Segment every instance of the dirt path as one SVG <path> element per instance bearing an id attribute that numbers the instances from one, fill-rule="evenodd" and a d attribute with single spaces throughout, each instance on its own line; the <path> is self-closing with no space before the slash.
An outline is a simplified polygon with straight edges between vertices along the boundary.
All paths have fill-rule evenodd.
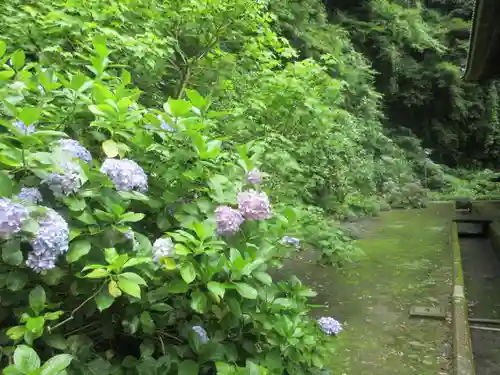
<path id="1" fill-rule="evenodd" d="M 408 311 L 413 306 L 442 306 L 448 309 L 449 298 L 451 291 L 451 252 L 449 248 L 450 220 L 454 213 L 452 203 L 432 204 L 428 209 L 385 212 L 371 221 L 371 226 L 367 227 L 365 220 L 362 225 L 365 238 L 356 242 L 366 252 L 362 259 L 339 270 L 319 267 L 310 261 L 312 254 L 302 253 L 299 258 L 288 262 L 286 272 L 295 274 L 305 282 L 314 287 L 318 294 L 315 302 L 324 306 L 314 312 L 319 316 L 326 315 L 333 316 L 344 323 L 344 330 L 338 338 L 338 352 L 331 364 L 332 373 L 341 375 L 425 375 L 448 374 L 449 362 L 446 356 L 451 352 L 449 322 L 409 318 Z"/>

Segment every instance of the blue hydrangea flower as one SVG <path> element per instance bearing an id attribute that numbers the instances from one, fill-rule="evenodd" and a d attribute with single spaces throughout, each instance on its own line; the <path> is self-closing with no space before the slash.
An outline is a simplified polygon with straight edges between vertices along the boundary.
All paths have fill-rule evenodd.
<path id="1" fill-rule="evenodd" d="M 160 121 L 161 125 L 160 125 L 162 129 L 168 132 L 175 132 L 176 130 L 167 124 L 167 122 L 163 119 L 161 115 L 157 115 L 157 117 Z"/>
<path id="2" fill-rule="evenodd" d="M 62 139 L 58 141 L 58 146 L 60 150 L 71 155 L 74 158 L 80 159 L 90 165 L 92 161 L 92 156 L 90 152 L 77 141 L 70 139 Z"/>
<path id="3" fill-rule="evenodd" d="M 238 207 L 244 218 L 248 220 L 262 220 L 270 218 L 272 216 L 270 203 L 266 193 L 262 192 L 258 192 L 254 190 L 248 190 L 250 191 L 241 192 L 237 194 Z"/>
<path id="4" fill-rule="evenodd" d="M 6 238 L 20 231 L 25 220 L 29 218 L 29 212 L 27 208 L 21 204 L 14 202 L 7 198 L 0 198 L 0 236 Z"/>
<path id="5" fill-rule="evenodd" d="M 331 317 L 321 317 L 318 321 L 319 328 L 326 334 L 329 335 L 337 335 L 343 329 L 341 323 Z"/>
<path id="6" fill-rule="evenodd" d="M 201 342 L 204 343 L 208 342 L 209 340 L 208 335 L 206 331 L 203 327 L 199 326 L 193 326 L 192 329 L 199 337 Z"/>
<path id="7" fill-rule="evenodd" d="M 159 238 L 154 242 L 153 247 L 153 258 L 155 262 L 159 263 L 161 258 L 168 257 L 173 257 L 175 254 L 175 245 L 170 237 L 165 238 Z"/>
<path id="8" fill-rule="evenodd" d="M 35 236 L 30 242 L 32 249 L 28 256 L 26 263 L 30 268 L 37 272 L 50 269 L 55 267 L 55 263 L 58 257 L 68 251 L 69 245 L 69 227 L 65 220 L 57 212 L 50 208 L 46 208 L 45 214 L 38 220 L 39 228 Z"/>
<path id="9" fill-rule="evenodd" d="M 281 243 L 285 245 L 291 245 L 297 248 L 297 249 L 300 248 L 300 240 L 296 238 L 287 236 L 285 236 L 281 239 Z"/>
<path id="10" fill-rule="evenodd" d="M 67 196 L 78 191 L 82 184 L 81 174 L 82 172 L 80 165 L 73 160 L 69 159 L 60 159 L 55 164 L 56 169 L 61 172 L 53 172 L 44 178 L 43 182 L 47 184 L 55 196 Z"/>
<path id="11" fill-rule="evenodd" d="M 243 216 L 239 211 L 232 208 L 228 206 L 220 206 L 215 209 L 216 226 L 216 230 L 218 234 L 223 235 L 230 235 L 234 234 L 239 231 L 240 227 L 244 220 Z"/>
<path id="12" fill-rule="evenodd" d="M 131 160 L 127 159 L 106 159 L 101 167 L 101 172 L 107 175 L 114 185 L 117 190 L 122 191 L 129 191 L 133 190 L 145 193 L 148 189 L 148 181 L 147 176 L 142 168 L 138 164 Z"/>
<path id="13" fill-rule="evenodd" d="M 40 192 L 37 188 L 31 188 L 23 187 L 20 192 L 17 196 L 21 201 L 32 204 L 37 204 L 41 202 L 43 200 L 42 196 Z"/>
<path id="14" fill-rule="evenodd" d="M 254 184 L 256 185 L 261 183 L 263 178 L 261 172 L 256 168 L 253 169 L 247 173 L 247 181 L 252 184 Z"/>
<path id="15" fill-rule="evenodd" d="M 31 134 L 35 133 L 36 129 L 34 125 L 32 125 L 26 126 L 24 122 L 19 120 L 12 123 L 12 125 L 18 129 L 18 130 L 26 135 L 31 135 Z"/>

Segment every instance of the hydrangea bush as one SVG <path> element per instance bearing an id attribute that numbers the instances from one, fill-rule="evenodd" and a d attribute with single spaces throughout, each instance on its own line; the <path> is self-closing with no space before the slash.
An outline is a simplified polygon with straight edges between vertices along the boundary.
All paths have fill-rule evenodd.
<path id="1" fill-rule="evenodd" d="M 57 71 L 26 60 L 23 50 L 10 50 L 0 41 L 0 148 L 0 209 L 1 271 L 0 294 L 2 328 L 0 338 L 4 374 L 211 374 L 265 373 L 312 374 L 322 370 L 334 347 L 334 337 L 342 327 L 334 319 L 323 318 L 318 323 L 309 317 L 308 298 L 315 294 L 294 277 L 289 281 L 274 281 L 268 271 L 299 246 L 300 241 L 287 235 L 296 231 L 297 210 L 284 204 L 273 204 L 265 187 L 265 175 L 259 171 L 253 143 L 226 148 L 211 132 L 221 114 L 210 109 L 210 101 L 193 90 L 186 90 L 188 100 L 171 99 L 155 108 L 143 108 L 138 102 L 141 93 L 131 85 L 131 74 L 112 67 L 109 50 L 101 37 L 96 39 L 80 71 Z"/>

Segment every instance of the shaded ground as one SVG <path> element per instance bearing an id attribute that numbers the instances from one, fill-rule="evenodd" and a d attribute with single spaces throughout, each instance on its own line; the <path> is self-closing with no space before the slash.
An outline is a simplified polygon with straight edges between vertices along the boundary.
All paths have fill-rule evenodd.
<path id="1" fill-rule="evenodd" d="M 500 319 L 500 261 L 495 254 L 487 238 L 461 238 L 460 243 L 462 256 L 466 294 L 469 306 L 469 318 Z M 477 375 L 500 375 L 500 332 L 490 332 L 481 330 L 471 329 L 472 343 Z M 470 325 L 488 326 L 486 324 L 476 323 Z M 498 329 L 498 325 L 493 327 Z"/>
<path id="2" fill-rule="evenodd" d="M 451 291 L 451 252 L 449 247 L 450 219 L 454 213 L 452 203 L 432 204 L 428 209 L 384 212 L 380 217 L 370 219 L 371 227 L 363 221 L 364 238 L 356 242 L 366 252 L 362 259 L 339 270 L 315 265 L 311 260 L 311 253 L 302 252 L 299 258 L 288 262 L 284 272 L 295 274 L 308 284 L 314 287 L 318 294 L 315 302 L 325 307 L 317 309 L 314 314 L 333 316 L 344 323 L 344 330 L 339 337 L 338 353 L 331 363 L 333 374 L 358 375 L 432 375 L 448 373 L 449 363 L 445 357 L 450 351 L 450 327 L 447 321 L 409 318 L 408 311 L 413 306 L 441 306 L 447 308 Z"/>

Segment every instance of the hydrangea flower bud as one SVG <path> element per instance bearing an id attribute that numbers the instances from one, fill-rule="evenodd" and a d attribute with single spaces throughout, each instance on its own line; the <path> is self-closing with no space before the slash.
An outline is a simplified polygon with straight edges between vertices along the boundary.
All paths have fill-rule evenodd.
<path id="1" fill-rule="evenodd" d="M 138 164 L 131 160 L 127 159 L 106 159 L 101 167 L 101 172 L 107 175 L 114 185 L 117 190 L 122 191 L 131 191 L 133 190 L 145 193 L 148 189 L 148 183 L 147 176 L 142 168 Z"/>
<path id="2" fill-rule="evenodd" d="M 65 159 L 61 159 L 56 162 L 56 169 L 62 172 L 53 172 L 45 178 L 43 182 L 47 184 L 55 196 L 66 196 L 77 192 L 82 185 L 81 175 L 82 171 L 80 165 L 73 160 Z"/>
<path id="3" fill-rule="evenodd" d="M 258 192 L 254 190 L 247 191 L 238 193 L 237 198 L 239 210 L 242 214 L 245 219 L 250 220 L 262 220 L 270 218 L 272 216 L 271 211 L 271 207 L 266 193 L 262 192 Z"/>
<path id="4" fill-rule="evenodd" d="M 300 240 L 296 238 L 287 236 L 285 236 L 281 239 L 281 243 L 285 245 L 291 245 L 297 248 L 297 249 L 300 248 Z"/>
<path id="5" fill-rule="evenodd" d="M 40 191 L 36 188 L 31 188 L 23 187 L 20 192 L 17 196 L 20 200 L 26 203 L 32 204 L 36 204 L 40 203 L 43 199 L 41 194 Z"/>
<path id="6" fill-rule="evenodd" d="M 341 323 L 331 317 L 321 317 L 318 321 L 319 328 L 326 334 L 329 335 L 337 335 L 343 329 Z"/>
<path id="7" fill-rule="evenodd" d="M 247 173 L 247 181 L 252 184 L 260 184 L 262 181 L 262 175 L 260 171 L 256 168 L 253 169 Z"/>
<path id="8" fill-rule="evenodd" d="M 58 141 L 58 145 L 59 149 L 65 153 L 70 154 L 74 158 L 80 159 L 90 165 L 92 161 L 92 156 L 89 151 L 78 142 L 78 141 L 70 139 L 62 139 Z"/>
<path id="9" fill-rule="evenodd" d="M 208 342 L 209 340 L 208 335 L 206 331 L 203 327 L 199 326 L 193 326 L 192 329 L 199 337 L 201 342 L 204 343 Z"/>
<path id="10" fill-rule="evenodd" d="M 55 267 L 55 263 L 58 256 L 67 252 L 69 247 L 69 227 L 65 220 L 57 212 L 50 208 L 46 208 L 47 210 L 42 218 L 38 219 L 39 228 L 34 238 L 30 242 L 32 249 L 28 256 L 26 264 L 36 272 L 50 269 Z"/>
<path id="11" fill-rule="evenodd" d="M 18 130 L 26 135 L 30 135 L 34 133 L 35 133 L 36 129 L 33 125 L 26 126 L 24 122 L 19 120 L 12 123 L 12 125 L 18 129 Z"/>
<path id="12" fill-rule="evenodd" d="M 172 239 L 168 237 L 169 238 L 159 238 L 154 242 L 153 247 L 153 258 L 155 262 L 159 263 L 161 258 L 166 257 L 173 257 L 175 253 L 175 245 L 172 241 Z"/>
<path id="13" fill-rule="evenodd" d="M 29 218 L 29 212 L 27 208 L 21 204 L 14 202 L 7 198 L 0 198 L 0 236 L 6 238 L 20 231 L 25 220 Z"/>
<path id="14" fill-rule="evenodd" d="M 218 234 L 225 235 L 231 235 L 237 232 L 244 220 L 243 216 L 239 211 L 232 208 L 228 206 L 220 206 L 215 210 L 216 224 L 216 230 Z"/>

